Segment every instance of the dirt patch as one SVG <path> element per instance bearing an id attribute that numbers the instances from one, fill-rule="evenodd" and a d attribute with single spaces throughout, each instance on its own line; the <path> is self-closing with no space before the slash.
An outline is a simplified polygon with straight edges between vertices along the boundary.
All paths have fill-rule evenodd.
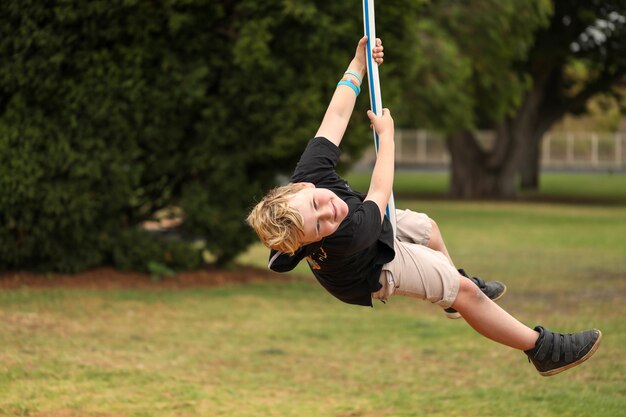
<path id="1" fill-rule="evenodd" d="M 22 271 L 0 272 L 0 290 L 20 289 L 25 287 L 34 288 L 69 288 L 102 289 L 136 288 L 143 289 L 166 289 L 215 286 L 229 284 L 236 284 L 269 281 L 290 281 L 296 279 L 292 276 L 252 267 L 238 267 L 231 269 L 221 269 L 213 267 L 209 267 L 199 270 L 178 273 L 174 276 L 155 279 L 148 274 L 116 270 L 112 268 L 98 268 L 75 274 L 67 274 L 49 273 L 45 274 Z"/>

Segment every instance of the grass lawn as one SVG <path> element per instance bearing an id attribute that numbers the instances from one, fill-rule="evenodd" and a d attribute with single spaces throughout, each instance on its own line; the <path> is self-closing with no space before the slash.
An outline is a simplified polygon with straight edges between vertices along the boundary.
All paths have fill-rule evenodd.
<path id="1" fill-rule="evenodd" d="M 626 205 L 626 173 L 583 173 L 577 174 L 548 172 L 541 175 L 539 192 L 529 192 L 520 194 L 522 198 L 543 199 L 553 199 L 576 200 L 608 202 Z M 446 195 L 450 175 L 446 172 L 397 171 L 394 180 L 394 192 L 397 197 L 413 198 L 422 196 L 433 197 L 442 197 Z M 352 172 L 345 177 L 355 190 L 367 191 L 371 174 L 367 172 Z"/>
<path id="2" fill-rule="evenodd" d="M 528 325 L 542 324 L 554 330 L 573 331 L 596 326 L 604 332 L 604 342 L 594 357 L 581 366 L 551 378 L 541 377 L 520 353 L 481 338 L 461 320 L 447 320 L 440 309 L 425 302 L 397 297 L 372 309 L 343 305 L 305 276 L 296 281 L 175 290 L 135 290 L 19 289 L 0 293 L 0 416 L 90 416 L 383 417 L 479 417 L 626 416 L 626 206 L 615 206 L 515 203 L 494 203 L 398 200 L 397 205 L 427 212 L 437 220 L 456 263 L 475 275 L 504 280 L 510 289 L 500 303 Z M 240 261 L 264 266 L 266 251 L 256 245 Z"/>

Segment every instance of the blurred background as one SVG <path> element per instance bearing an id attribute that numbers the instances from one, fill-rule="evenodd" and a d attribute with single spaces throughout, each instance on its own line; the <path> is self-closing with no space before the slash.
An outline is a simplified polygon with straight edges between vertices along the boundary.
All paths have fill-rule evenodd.
<path id="1" fill-rule="evenodd" d="M 173 269 L 197 268 L 202 262 L 228 264 L 255 239 L 242 220 L 253 203 L 292 170 L 305 143 L 315 131 L 338 78 L 351 57 L 362 29 L 361 10 L 351 2 L 281 1 L 141 1 L 4 1 L 1 7 L 0 124 L 0 263 L 3 267 L 75 272 L 103 264 L 125 269 L 146 270 L 149 262 Z M 624 110 L 625 106 L 626 30 L 623 1 L 470 1 L 393 1 L 377 7 L 377 24 L 388 54 L 381 74 L 385 105 L 394 110 L 398 131 L 398 168 L 437 168 L 448 173 L 441 195 L 466 199 L 514 199 L 524 192 L 540 191 L 541 173 L 550 168 L 623 174 L 626 157 Z M 360 98 L 344 147 L 344 173 L 357 161 L 367 166 L 372 154 L 365 116 L 368 100 Z M 165 218 L 180 239 L 156 239 L 142 224 Z"/>
<path id="2" fill-rule="evenodd" d="M 393 111 L 396 131 L 396 205 L 426 212 L 438 221 L 453 257 L 471 273 L 508 282 L 510 293 L 502 304 L 530 323 L 545 319 L 562 331 L 602 325 L 607 341 L 589 365 L 555 382 L 544 382 L 515 354 L 475 337 L 466 326 L 445 321 L 437 309 L 408 300 L 372 314 L 339 305 L 313 284 L 304 266 L 285 282 L 264 271 L 268 255 L 243 219 L 270 188 L 285 181 L 315 130 L 363 31 L 361 4 L 353 1 L 253 0 L 3 0 L 0 4 L 0 339 L 0 415 L 20 415 L 411 416 L 415 415 L 478 416 L 624 416 L 626 261 L 626 1 L 474 0 L 387 0 L 376 4 L 376 28 L 386 47 L 381 82 L 384 105 Z M 368 90 L 364 87 L 342 146 L 341 171 L 356 189 L 366 192 L 375 155 L 366 116 Z M 387 367 L 371 371 L 371 358 L 393 349 Z M 87 288 L 93 283 L 123 283 L 106 292 Z M 212 288 L 173 285 L 208 281 L 227 285 Z"/>

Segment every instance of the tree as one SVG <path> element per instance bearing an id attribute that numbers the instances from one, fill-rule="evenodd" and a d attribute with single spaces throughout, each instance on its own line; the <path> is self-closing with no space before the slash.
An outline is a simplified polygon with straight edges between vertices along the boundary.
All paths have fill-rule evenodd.
<path id="1" fill-rule="evenodd" d="M 407 102 L 416 102 L 420 116 L 406 119 L 411 123 L 444 131 L 452 158 L 451 194 L 458 197 L 510 197 L 516 194 L 516 179 L 521 171 L 524 186 L 535 186 L 537 182 L 540 141 L 543 133 L 567 113 L 581 113 L 588 99 L 599 93 L 609 92 L 616 83 L 623 82 L 626 57 L 626 3 L 622 1 L 509 1 L 474 0 L 470 2 L 433 2 L 421 12 L 417 29 L 415 52 L 421 54 L 412 76 L 421 91 L 412 88 L 404 95 Z M 487 147 L 477 139 L 476 132 L 480 128 L 494 131 L 494 143 Z"/>
<path id="2" fill-rule="evenodd" d="M 167 239 L 156 245 L 136 227 L 164 207 L 181 207 L 186 215 L 180 234 L 186 239 L 201 238 L 220 264 L 229 261 L 255 239 L 244 220 L 249 209 L 283 175 L 288 174 L 322 118 L 326 106 L 362 32 L 361 8 L 352 2 L 224 0 L 168 0 L 156 2 L 129 0 L 57 1 L 7 0 L 0 2 L 0 263 L 1 267 L 73 271 L 104 264 L 139 268 L 153 260 L 183 267 L 194 263 Z M 388 14 L 381 16 L 391 39 L 400 39 L 421 2 L 398 0 L 389 3 Z M 368 100 L 361 98 L 355 117 L 363 120 L 349 131 L 343 145 L 346 154 L 355 155 L 371 141 L 364 112 Z"/>
<path id="3" fill-rule="evenodd" d="M 548 27 L 538 33 L 526 63 L 526 70 L 533 78 L 533 85 L 526 97 L 538 97 L 533 105 L 529 103 L 522 109 L 530 114 L 526 118 L 536 126 L 525 140 L 525 145 L 520 168 L 522 188 L 537 189 L 539 181 L 540 141 L 546 131 L 567 114 L 579 115 L 586 112 L 589 100 L 603 93 L 618 96 L 618 86 L 626 86 L 626 1 L 592 1 L 562 2 L 556 1 L 554 5 L 555 10 Z M 518 114 L 517 118 L 524 117 Z"/>
<path id="4" fill-rule="evenodd" d="M 452 175 L 451 194 L 465 197 L 504 194 L 513 194 L 512 182 L 516 169 L 510 158 L 517 150 L 512 148 L 513 138 L 504 138 L 491 150 L 484 149 L 475 137 L 474 131 L 495 125 L 518 108 L 531 80 L 516 68 L 516 63 L 525 59 L 533 42 L 535 32 L 549 21 L 550 3 L 542 0 L 522 0 L 502 2 L 495 0 L 475 0 L 462 2 L 450 1 L 432 2 L 420 12 L 414 33 L 413 47 L 403 62 L 409 62 L 408 75 L 414 80 L 404 92 L 403 101 L 412 105 L 403 110 L 399 124 L 420 126 L 443 131 L 448 137 L 448 143 L 452 156 Z"/>

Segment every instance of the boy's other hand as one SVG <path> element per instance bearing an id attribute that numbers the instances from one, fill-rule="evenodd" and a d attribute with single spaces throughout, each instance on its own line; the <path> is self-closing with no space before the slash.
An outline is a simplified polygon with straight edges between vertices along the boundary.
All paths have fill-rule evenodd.
<path id="1" fill-rule="evenodd" d="M 360 40 L 357 46 L 355 55 L 354 59 L 361 65 L 365 67 L 366 65 L 366 58 L 367 36 L 363 36 Z M 384 49 L 381 38 L 377 38 L 374 47 L 372 51 L 372 56 L 375 62 L 379 65 L 383 64 L 384 58 Z"/>
<path id="2" fill-rule="evenodd" d="M 384 108 L 381 116 L 377 116 L 373 111 L 369 110 L 367 111 L 367 115 L 371 122 L 370 128 L 371 126 L 375 129 L 379 136 L 390 134 L 390 135 L 393 140 L 394 130 L 394 122 L 392 117 L 388 108 Z"/>

